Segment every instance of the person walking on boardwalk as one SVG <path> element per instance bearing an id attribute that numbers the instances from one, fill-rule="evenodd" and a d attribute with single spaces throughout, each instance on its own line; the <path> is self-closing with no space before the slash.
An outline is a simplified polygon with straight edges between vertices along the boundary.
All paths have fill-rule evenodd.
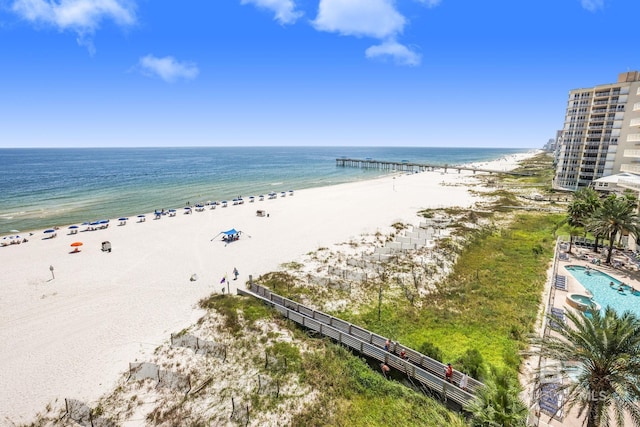
<path id="1" fill-rule="evenodd" d="M 466 373 L 463 373 L 461 378 L 460 380 L 459 387 L 465 391 L 467 391 L 468 383 L 468 375 L 467 377 Z"/>
<path id="2" fill-rule="evenodd" d="M 400 353 L 399 354 L 400 358 L 404 360 L 407 360 L 408 358 L 406 354 L 406 353 L 405 349 L 401 349 Z"/>
<path id="3" fill-rule="evenodd" d="M 233 271 L 234 279 L 235 280 L 237 280 L 239 274 L 238 270 L 234 267 Z"/>
<path id="4" fill-rule="evenodd" d="M 391 343 L 389 339 L 387 339 L 384 346 L 385 351 L 390 351 Z"/>
<path id="5" fill-rule="evenodd" d="M 448 363 L 447 367 L 445 367 L 445 378 L 450 384 L 452 381 L 453 373 L 453 369 L 451 363 Z"/>

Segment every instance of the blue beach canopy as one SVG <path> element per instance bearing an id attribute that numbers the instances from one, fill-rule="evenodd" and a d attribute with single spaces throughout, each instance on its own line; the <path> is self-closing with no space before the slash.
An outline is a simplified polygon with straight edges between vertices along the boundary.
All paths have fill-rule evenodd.
<path id="1" fill-rule="evenodd" d="M 43 231 L 45 232 L 43 233 L 53 233 L 56 231 L 53 229 L 48 229 Z"/>
<path id="2" fill-rule="evenodd" d="M 71 225 L 71 226 L 67 228 L 71 229 L 75 229 L 80 228 L 76 225 Z"/>
<path id="3" fill-rule="evenodd" d="M 129 219 L 126 217 L 122 217 L 117 220 L 121 221 L 126 221 Z"/>
<path id="4" fill-rule="evenodd" d="M 238 231 L 234 229 L 229 229 L 231 230 L 221 232 L 226 235 L 233 235 L 238 234 Z"/>

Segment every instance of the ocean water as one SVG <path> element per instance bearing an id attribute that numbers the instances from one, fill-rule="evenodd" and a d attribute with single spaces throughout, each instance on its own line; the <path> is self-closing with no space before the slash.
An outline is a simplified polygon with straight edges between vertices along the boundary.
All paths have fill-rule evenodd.
<path id="1" fill-rule="evenodd" d="M 336 159 L 342 157 L 457 165 L 498 159 L 506 155 L 528 151 L 524 149 L 407 147 L 185 147 L 181 148 L 78 148 L 56 149 L 0 149 L 0 235 L 9 234 L 14 230 L 26 231 L 151 212 L 157 209 L 183 207 L 188 202 L 192 203 L 228 199 L 277 191 L 297 190 L 374 178 L 388 172 L 336 166 Z"/>

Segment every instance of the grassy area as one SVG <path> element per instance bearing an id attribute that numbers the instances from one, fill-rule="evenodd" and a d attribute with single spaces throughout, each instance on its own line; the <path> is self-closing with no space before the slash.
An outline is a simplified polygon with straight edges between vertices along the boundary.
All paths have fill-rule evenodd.
<path id="1" fill-rule="evenodd" d="M 454 361 L 469 349 L 477 349 L 487 363 L 500 367 L 507 366 L 515 370 L 519 364 L 518 353 L 526 343 L 526 336 L 534 326 L 548 267 L 554 246 L 553 229 L 559 218 L 555 215 L 532 213 L 516 214 L 510 225 L 500 229 L 485 229 L 475 234 L 468 242 L 450 276 L 438 287 L 439 291 L 422 302 L 421 308 L 415 308 L 402 299 L 384 295 L 379 322 L 377 305 L 354 311 L 343 311 L 337 315 L 382 335 L 391 337 L 410 347 L 418 349 L 427 341 L 440 348 L 446 361 Z"/>
<path id="2" fill-rule="evenodd" d="M 439 402 L 409 388 L 397 381 L 387 379 L 377 370 L 370 367 L 365 360 L 354 355 L 344 348 L 324 339 L 309 338 L 304 330 L 293 323 L 285 320 L 275 311 L 254 298 L 218 295 L 204 299 L 199 303 L 203 308 L 212 309 L 223 315 L 226 328 L 233 332 L 238 337 L 242 337 L 242 329 L 235 326 L 251 327 L 259 320 L 272 320 L 290 325 L 294 338 L 293 342 L 275 342 L 267 346 L 268 360 L 261 355 L 255 357 L 253 364 L 271 386 L 277 381 L 282 384 L 295 375 L 302 382 L 318 392 L 317 398 L 302 408 L 294 417 L 290 425 L 321 426 L 344 426 L 365 427 L 398 423 L 409 425 L 465 426 L 464 418 L 448 410 Z M 270 411 L 275 409 L 279 403 L 291 399 L 291 395 L 258 394 L 251 393 L 251 411 Z M 270 280 L 286 280 L 288 275 L 272 275 Z M 240 318 L 247 320 L 241 323 Z"/>
<path id="3" fill-rule="evenodd" d="M 379 372 L 374 372 L 364 360 L 354 356 L 343 348 L 322 340 L 315 350 L 307 355 L 303 360 L 304 380 L 322 393 L 317 401 L 293 419 L 292 425 L 319 426 L 344 426 L 363 427 L 387 425 L 465 426 L 463 418 L 447 410 L 438 402 L 406 387 L 398 382 L 385 379 Z"/>

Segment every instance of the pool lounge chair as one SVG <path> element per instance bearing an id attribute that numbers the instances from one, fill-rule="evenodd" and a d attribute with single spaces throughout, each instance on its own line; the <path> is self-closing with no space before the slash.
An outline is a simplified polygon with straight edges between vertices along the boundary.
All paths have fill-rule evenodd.
<path id="1" fill-rule="evenodd" d="M 554 284 L 555 282 L 555 288 L 560 290 L 567 291 L 567 285 L 566 276 L 558 275 L 557 276 L 556 274 Z"/>
<path id="2" fill-rule="evenodd" d="M 540 397 L 539 404 L 542 411 L 555 418 L 562 420 L 563 416 L 563 412 L 561 408 L 562 404 L 562 397 L 558 390 L 561 384 L 550 382 L 548 383 L 543 383 L 540 388 Z"/>
<path id="3" fill-rule="evenodd" d="M 559 322 L 565 323 L 565 314 L 564 309 L 560 308 L 552 307 L 550 311 L 551 317 L 557 319 L 558 323 Z M 555 326 L 559 326 L 559 324 L 555 321 L 557 320 L 550 320 L 550 326 L 554 327 Z"/>

